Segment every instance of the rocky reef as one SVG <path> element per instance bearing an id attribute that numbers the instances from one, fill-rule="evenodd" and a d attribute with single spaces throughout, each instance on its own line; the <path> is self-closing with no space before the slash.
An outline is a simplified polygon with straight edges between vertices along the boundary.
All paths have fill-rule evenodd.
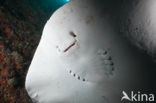
<path id="1" fill-rule="evenodd" d="M 44 6 L 46 5 L 42 2 L 47 0 L 0 0 L 0 103 L 32 103 L 32 102 L 27 93 L 24 86 L 25 81 L 25 77 L 27 73 L 28 68 L 30 64 L 35 51 L 40 39 L 42 33 L 42 29 L 45 23 L 51 14 L 55 9 L 53 7 L 49 6 Z"/>

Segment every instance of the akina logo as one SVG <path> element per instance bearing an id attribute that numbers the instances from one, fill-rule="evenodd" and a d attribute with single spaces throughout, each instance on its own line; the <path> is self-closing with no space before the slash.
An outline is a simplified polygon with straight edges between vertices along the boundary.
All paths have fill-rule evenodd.
<path id="1" fill-rule="evenodd" d="M 134 102 L 132 101 L 138 102 L 136 101 L 141 102 L 154 102 L 155 100 L 155 95 L 153 94 L 148 94 L 142 93 L 139 91 L 137 92 L 131 91 L 129 96 L 125 91 L 122 91 L 122 96 L 121 101 L 129 101 Z"/>

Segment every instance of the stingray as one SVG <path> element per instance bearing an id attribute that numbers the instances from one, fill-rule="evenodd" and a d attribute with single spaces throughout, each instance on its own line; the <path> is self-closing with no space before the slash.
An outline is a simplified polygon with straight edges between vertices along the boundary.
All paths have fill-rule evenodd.
<path id="1" fill-rule="evenodd" d="M 130 43 L 116 31 L 111 20 L 111 13 L 108 12 L 109 3 L 105 2 L 105 0 L 72 0 L 57 10 L 46 23 L 43 32 L 41 39 L 34 56 L 30 66 L 28 72 L 26 79 L 26 89 L 29 95 L 34 103 L 120 103 L 122 92 L 124 90 L 128 92 L 129 91 L 142 88 L 145 83 L 144 81 L 146 72 L 142 72 L 147 68 L 146 62 Z"/>

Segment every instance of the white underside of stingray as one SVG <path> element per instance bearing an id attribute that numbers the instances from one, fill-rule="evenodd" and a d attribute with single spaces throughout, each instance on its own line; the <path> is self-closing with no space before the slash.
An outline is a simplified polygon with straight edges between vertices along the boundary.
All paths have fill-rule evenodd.
<path id="1" fill-rule="evenodd" d="M 123 90 L 128 90 L 131 85 L 132 89 L 141 84 L 142 77 L 143 76 L 139 75 L 142 68 L 146 68 L 133 50 L 127 42 L 116 33 L 110 25 L 107 14 L 100 15 L 103 10 L 96 1 L 92 0 L 88 3 L 86 2 L 89 0 L 80 1 L 82 0 L 73 0 L 55 12 L 52 16 L 47 22 L 44 29 L 42 37 L 33 59 L 28 72 L 26 79 L 26 88 L 30 96 L 34 102 L 41 103 L 120 103 L 121 98 L 121 94 Z"/>

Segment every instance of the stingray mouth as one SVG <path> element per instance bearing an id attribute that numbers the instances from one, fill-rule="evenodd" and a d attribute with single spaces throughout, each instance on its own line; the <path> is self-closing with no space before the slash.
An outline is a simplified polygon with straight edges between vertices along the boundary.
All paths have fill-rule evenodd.
<path id="1" fill-rule="evenodd" d="M 77 42 L 76 38 L 77 36 L 75 33 L 71 32 L 69 33 L 72 38 L 73 39 L 66 40 L 62 43 L 61 44 L 56 46 L 56 48 L 57 48 L 59 52 L 66 53 L 67 52 L 75 46 Z"/>
<path id="2" fill-rule="evenodd" d="M 67 52 L 69 50 L 74 46 L 75 46 L 76 42 L 76 39 L 73 43 L 63 50 L 63 52 Z"/>
<path id="3" fill-rule="evenodd" d="M 67 52 L 75 46 L 77 41 L 76 40 L 74 41 L 69 44 L 67 45 L 69 46 L 56 46 L 56 47 L 58 51 L 58 52 L 65 53 Z"/>
<path id="4" fill-rule="evenodd" d="M 76 45 L 77 40 L 73 40 L 73 41 L 67 44 L 62 45 L 58 46 L 57 44 L 56 49 L 59 51 L 57 52 L 65 53 L 69 51 L 71 49 Z"/>

